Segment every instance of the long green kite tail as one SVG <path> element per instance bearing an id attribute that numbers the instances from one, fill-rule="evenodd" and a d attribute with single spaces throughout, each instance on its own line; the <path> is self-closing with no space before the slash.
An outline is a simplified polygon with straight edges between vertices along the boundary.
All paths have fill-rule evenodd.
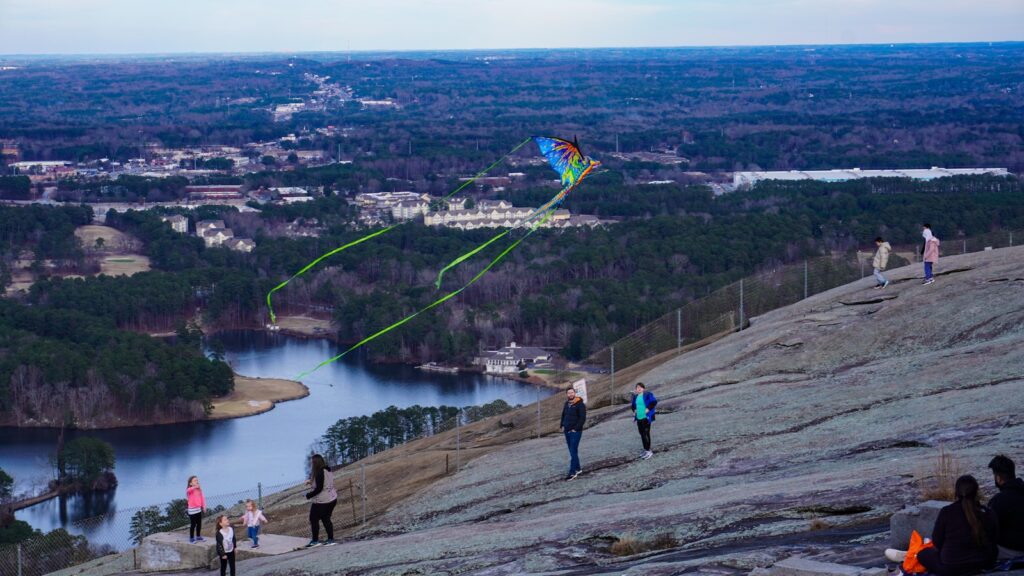
<path id="1" fill-rule="evenodd" d="M 439 273 L 435 283 L 436 288 L 440 289 L 443 276 L 445 272 L 478 253 L 494 242 L 507 235 L 513 230 L 513 228 L 509 228 L 493 237 L 489 240 L 476 248 L 458 257 L 442 269 Z"/>
<path id="2" fill-rule="evenodd" d="M 272 289 L 267 293 L 266 300 L 272 324 L 276 324 L 276 316 L 272 304 L 272 297 L 275 292 L 283 288 L 294 279 L 302 275 L 325 259 L 349 248 L 386 233 L 401 225 L 395 224 L 375 232 L 327 252 L 311 262 L 287 279 Z M 526 138 L 497 160 L 442 198 L 442 200 L 447 200 L 483 176 L 514 153 L 533 140 L 533 138 Z"/>
<path id="3" fill-rule="evenodd" d="M 550 212 L 552 213 L 565 199 L 569 192 L 576 187 L 577 183 L 573 183 L 564 188 L 550 200 L 527 216 L 523 221 L 512 227 L 496 235 L 486 242 L 471 251 L 460 256 L 444 267 L 439 273 L 435 283 L 436 288 L 440 289 L 443 277 L 446 272 L 478 253 L 488 246 L 502 237 L 510 234 L 513 230 L 530 225 L 536 218 L 545 216 Z"/>
<path id="4" fill-rule="evenodd" d="M 321 261 L 337 253 L 383 234 L 393 229 L 399 225 L 396 224 L 372 233 L 334 249 L 322 255 L 311 262 L 287 279 L 269 291 L 266 298 L 267 304 L 269 310 L 272 323 L 276 324 L 276 316 L 273 310 L 271 299 L 272 295 L 277 291 L 283 288 L 294 279 L 308 271 Z"/>
<path id="5" fill-rule="evenodd" d="M 297 376 L 298 381 L 322 367 L 337 361 L 352 352 L 375 339 L 405 324 L 424 312 L 429 311 L 461 293 L 481 278 L 550 218 L 554 211 L 550 210 L 543 218 L 533 225 L 527 233 L 506 248 L 492 260 L 469 281 L 461 287 L 447 294 L 421 309 L 363 339 L 346 350 L 339 354 L 322 362 L 312 369 Z"/>

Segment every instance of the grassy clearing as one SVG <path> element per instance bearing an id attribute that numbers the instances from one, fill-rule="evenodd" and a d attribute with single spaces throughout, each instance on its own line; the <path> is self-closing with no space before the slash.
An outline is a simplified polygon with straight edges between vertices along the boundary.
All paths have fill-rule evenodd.
<path id="1" fill-rule="evenodd" d="M 308 388 L 299 382 L 282 379 L 247 377 L 235 374 L 235 387 L 232 393 L 224 397 L 215 399 L 212 403 L 213 409 L 210 415 L 210 419 L 227 419 L 254 415 L 268 411 L 278 402 L 303 398 L 309 394 Z"/>

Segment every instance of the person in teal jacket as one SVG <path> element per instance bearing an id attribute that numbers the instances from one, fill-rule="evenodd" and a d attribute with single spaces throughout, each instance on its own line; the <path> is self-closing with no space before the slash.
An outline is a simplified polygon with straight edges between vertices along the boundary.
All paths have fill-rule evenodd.
<path id="1" fill-rule="evenodd" d="M 645 386 L 642 382 L 638 382 L 635 387 L 635 392 L 632 396 L 631 401 L 631 407 L 642 442 L 643 447 L 643 451 L 640 458 L 645 460 L 650 458 L 654 454 L 651 450 L 651 438 L 650 433 L 651 425 L 655 419 L 655 409 L 658 401 L 652 392 L 646 390 Z"/>

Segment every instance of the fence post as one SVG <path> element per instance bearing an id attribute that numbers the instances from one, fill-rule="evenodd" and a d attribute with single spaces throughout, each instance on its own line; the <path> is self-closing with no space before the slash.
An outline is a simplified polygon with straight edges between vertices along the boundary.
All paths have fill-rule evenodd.
<path id="1" fill-rule="evenodd" d="M 1012 247 L 1013 245 L 1013 234 L 1011 230 L 1009 233 L 1009 246 Z"/>
<path id="2" fill-rule="evenodd" d="M 365 525 L 366 517 L 366 491 L 365 468 L 365 463 L 361 463 L 361 502 L 362 524 Z"/>
<path id="3" fill-rule="evenodd" d="M 456 445 L 456 463 L 455 467 L 457 473 L 461 468 L 461 453 L 460 455 L 461 447 L 461 409 L 459 409 L 456 418 L 456 428 L 457 432 Z"/>
<path id="4" fill-rule="evenodd" d="M 17 546 L 17 576 L 23 576 L 22 555 L 22 545 L 19 543 Z"/>
<path id="5" fill-rule="evenodd" d="M 261 509 L 263 508 L 262 499 L 262 483 L 258 481 L 258 508 Z"/>
<path id="6" fill-rule="evenodd" d="M 967 244 L 966 239 L 967 238 L 963 239 L 963 252 L 961 253 L 966 254 L 967 252 Z"/>
<path id="7" fill-rule="evenodd" d="M 808 259 L 805 258 L 804 267 L 804 299 L 808 298 L 809 294 L 809 272 Z"/>
<path id="8" fill-rule="evenodd" d="M 610 374 L 611 388 L 614 389 L 615 387 L 615 348 L 613 344 L 610 348 Z"/>
<path id="9" fill-rule="evenodd" d="M 739 329 L 742 330 L 745 324 L 745 315 L 744 292 L 744 280 L 741 278 L 739 288 Z"/>
<path id="10" fill-rule="evenodd" d="M 677 311 L 677 349 L 681 349 L 683 340 L 682 333 L 682 328 L 681 307 Z"/>
<path id="11" fill-rule="evenodd" d="M 536 437 L 540 439 L 541 431 L 541 407 L 540 403 L 541 399 L 541 393 L 540 395 L 539 385 L 535 386 L 537 408 L 536 413 L 537 418 L 536 425 Z"/>
<path id="12" fill-rule="evenodd" d="M 358 521 L 355 505 L 354 498 L 354 492 L 353 481 L 351 477 L 349 477 L 349 488 L 352 517 L 353 517 L 353 524 L 356 524 Z"/>
<path id="13" fill-rule="evenodd" d="M 861 276 L 862 278 L 866 276 L 865 265 L 865 260 L 859 256 L 859 251 L 857 255 L 859 262 L 860 260 Z"/>

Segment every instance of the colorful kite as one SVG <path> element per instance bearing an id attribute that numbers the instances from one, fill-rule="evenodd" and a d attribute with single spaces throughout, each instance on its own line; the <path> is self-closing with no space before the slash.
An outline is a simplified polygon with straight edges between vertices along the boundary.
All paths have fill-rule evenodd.
<path id="1" fill-rule="evenodd" d="M 534 137 L 533 139 L 554 170 L 559 173 L 563 189 L 551 199 L 515 226 L 500 233 L 473 250 L 455 259 L 439 272 L 435 285 L 439 289 L 445 273 L 516 229 L 525 227 L 535 220 L 557 209 L 572 190 L 601 163 L 583 155 L 575 138 L 573 142 L 557 138 L 543 137 Z"/>
<path id="2" fill-rule="evenodd" d="M 391 231 L 402 224 L 394 224 L 362 237 L 330 251 L 320 256 L 302 268 L 297 272 L 270 290 L 265 298 L 272 324 L 276 324 L 276 315 L 273 308 L 272 301 L 273 294 L 286 286 L 294 279 L 304 274 L 323 260 L 356 245 Z M 442 201 L 447 200 L 467 187 L 531 141 L 531 138 L 527 138 L 518 144 L 503 156 L 462 184 L 446 196 L 442 197 Z"/>
<path id="3" fill-rule="evenodd" d="M 439 272 L 436 286 L 440 288 L 443 274 L 481 251 L 501 238 L 510 234 L 515 230 L 529 226 L 529 231 L 507 247 L 466 283 L 421 309 L 359 341 L 341 353 L 322 362 L 309 371 L 299 375 L 300 379 L 322 367 L 340 359 L 375 339 L 401 326 L 422 314 L 440 305 L 461 293 L 481 278 L 534 232 L 548 221 L 570 192 L 584 180 L 601 163 L 582 154 L 577 143 L 555 138 L 543 137 L 534 137 L 542 153 L 560 176 L 563 187 L 555 196 L 515 226 L 498 234 L 486 242 L 452 261 Z M 348 244 L 324 255 L 305 267 L 292 278 L 304 272 L 323 259 L 346 248 L 386 232 L 395 226 L 391 226 Z M 524 145 L 520 144 L 512 152 Z M 274 290 L 284 286 L 287 281 Z M 454 192 L 444 198 L 449 198 Z M 268 306 L 270 297 L 268 293 Z"/>

